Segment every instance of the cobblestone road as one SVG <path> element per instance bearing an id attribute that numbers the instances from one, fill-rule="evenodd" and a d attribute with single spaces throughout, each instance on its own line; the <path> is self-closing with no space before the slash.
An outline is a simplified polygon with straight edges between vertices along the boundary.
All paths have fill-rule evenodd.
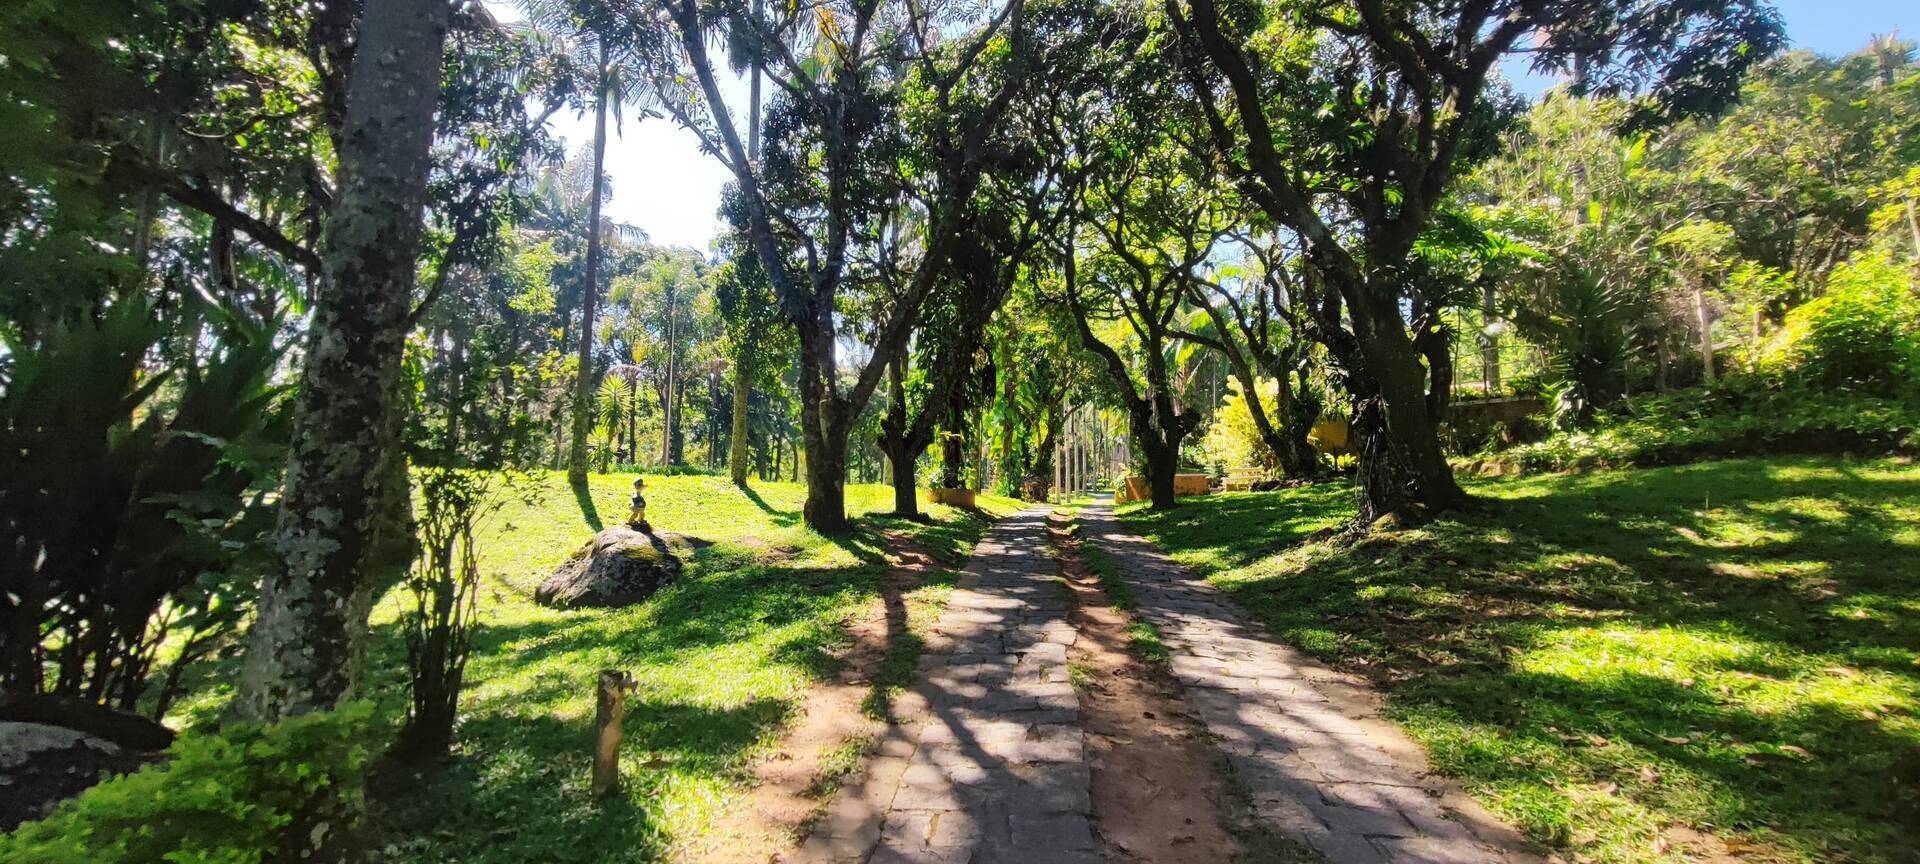
<path id="1" fill-rule="evenodd" d="M 811 864 L 1092 864 L 1100 859 L 1090 817 L 1090 778 L 1079 701 L 1067 678 L 1067 650 L 1077 637 L 1066 617 L 1068 597 L 1045 535 L 1046 507 L 1034 507 L 1002 521 L 980 542 L 929 639 L 915 687 L 894 705 L 900 721 L 876 744 L 863 773 L 840 790 L 796 859 Z M 1452 785 L 1427 775 L 1421 750 L 1393 724 L 1378 717 L 1378 700 L 1357 680 L 1319 667 L 1267 636 L 1217 590 L 1116 525 L 1108 505 L 1081 510 L 1086 540 L 1104 549 L 1134 590 L 1140 615 L 1157 627 L 1174 653 L 1169 664 L 1186 700 L 1224 752 L 1260 819 L 1339 864 L 1536 864 L 1521 838 Z"/>
<path id="2" fill-rule="evenodd" d="M 1045 534 L 1046 507 L 1035 507 L 1003 520 L 980 542 L 930 637 L 913 691 L 895 704 L 902 721 L 877 747 L 863 776 L 840 791 L 812 836 L 801 847 L 799 859 L 812 864 L 1093 864 L 1098 858 L 1089 820 L 1089 775 L 1078 700 L 1067 679 L 1067 649 L 1076 635 L 1066 620 L 1067 598 Z"/>
<path id="3" fill-rule="evenodd" d="M 1104 549 L 1135 593 L 1140 614 L 1157 628 L 1172 651 L 1170 666 L 1191 706 L 1223 750 L 1261 818 L 1294 839 L 1312 846 L 1337 864 L 1489 864 L 1535 862 L 1516 833 L 1451 785 L 1426 775 L 1423 753 L 1397 726 L 1378 717 L 1378 703 L 1357 680 L 1314 665 L 1296 651 L 1274 642 L 1219 591 L 1172 561 L 1152 545 L 1120 529 L 1106 504 L 1081 510 L 1086 539 Z"/>

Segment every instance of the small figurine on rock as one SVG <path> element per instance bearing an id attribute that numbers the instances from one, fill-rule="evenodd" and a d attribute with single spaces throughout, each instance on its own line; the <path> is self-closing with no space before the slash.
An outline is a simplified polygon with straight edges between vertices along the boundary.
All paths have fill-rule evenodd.
<path id="1" fill-rule="evenodd" d="M 643 531 L 651 531 L 646 518 L 646 501 L 644 495 L 644 478 L 636 478 L 633 483 L 634 493 L 631 497 L 630 503 L 631 507 L 627 524 L 633 529 Z"/>

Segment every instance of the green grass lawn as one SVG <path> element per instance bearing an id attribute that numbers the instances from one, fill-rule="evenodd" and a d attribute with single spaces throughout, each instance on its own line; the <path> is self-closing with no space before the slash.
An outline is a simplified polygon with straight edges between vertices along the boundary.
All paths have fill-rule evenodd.
<path id="1" fill-rule="evenodd" d="M 1188 499 L 1168 514 L 1123 507 L 1123 521 L 1223 587 L 1283 639 L 1337 665 L 1369 673 L 1391 696 L 1392 716 L 1428 749 L 1433 763 L 1534 837 L 1592 861 L 1679 861 L 1710 850 L 1766 862 L 1920 861 L 1920 467 L 1894 460 L 1774 458 L 1471 483 L 1482 506 L 1466 515 L 1349 544 L 1300 541 L 1350 514 L 1353 490 L 1345 485 Z"/>
<path id="2" fill-rule="evenodd" d="M 891 489 L 878 486 L 848 486 L 846 503 L 858 529 L 845 537 L 825 538 L 801 524 L 802 485 L 758 484 L 745 494 L 722 477 L 648 477 L 649 519 L 656 528 L 713 542 L 690 561 L 684 579 L 641 605 L 623 610 L 553 611 L 531 602 L 534 586 L 593 533 L 593 522 L 624 519 L 631 477 L 594 476 L 584 500 L 558 474 L 544 479 L 538 502 L 510 507 L 491 518 L 480 540 L 484 581 L 467 697 L 454 757 L 444 765 L 384 783 L 369 809 L 380 859 L 398 862 L 640 862 L 668 860 L 724 818 L 738 797 L 751 757 L 774 742 L 810 683 L 836 668 L 832 651 L 843 642 L 840 624 L 875 597 L 884 568 L 881 531 L 904 531 L 948 567 L 959 567 L 991 519 L 942 506 L 923 505 L 932 520 L 918 524 L 874 515 L 891 508 Z M 631 669 L 639 681 L 625 728 L 624 795 L 599 803 L 587 795 L 594 679 L 601 668 Z M 394 625 L 403 599 L 395 593 L 375 607 L 371 690 L 389 717 L 405 710 L 404 645 Z M 184 719 L 212 717 L 226 700 L 228 685 L 212 683 L 181 709 Z M 1019 503 L 983 494 L 979 505 L 993 515 L 1016 510 Z M 937 578 L 922 591 L 944 591 Z"/>

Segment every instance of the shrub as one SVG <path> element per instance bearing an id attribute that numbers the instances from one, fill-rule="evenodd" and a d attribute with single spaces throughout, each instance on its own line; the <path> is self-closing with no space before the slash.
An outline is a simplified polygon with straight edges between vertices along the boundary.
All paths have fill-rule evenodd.
<path id="1" fill-rule="evenodd" d="M 1852 389 L 1888 395 L 1913 385 L 1914 375 L 1920 374 L 1920 299 L 1915 298 L 1906 269 L 1881 254 L 1860 255 L 1835 269 L 1822 296 L 1791 311 L 1762 361 L 1765 372 L 1791 382 Z"/>
<path id="2" fill-rule="evenodd" d="M 167 368 L 156 360 L 174 334 L 172 319 L 235 320 L 232 311 L 190 300 L 183 314 L 162 315 L 145 300 L 102 304 L 0 347 L 0 572 L 5 574 L 8 614 L 24 618 L 0 640 L 0 690 L 103 701 L 130 710 L 146 691 L 159 644 L 177 634 L 189 648 L 178 655 L 188 663 L 235 631 L 252 584 L 250 558 L 276 520 L 277 505 L 263 491 L 276 488 L 284 457 L 281 389 L 271 382 L 281 356 L 267 329 L 236 325 L 220 337 L 223 349 L 202 353 L 193 368 Z M 165 708 L 172 690 L 165 687 L 157 703 Z"/>
<path id="3" fill-rule="evenodd" d="M 1261 436 L 1251 414 L 1241 382 L 1236 378 L 1229 378 L 1228 391 L 1201 439 L 1200 446 L 1207 459 L 1225 468 L 1254 467 L 1273 472 L 1279 468 L 1279 459 Z M 1277 394 L 1277 383 L 1270 378 L 1257 381 L 1264 404 L 1273 405 Z"/>
<path id="4" fill-rule="evenodd" d="M 62 805 L 45 820 L 23 825 L 11 835 L 0 836 L 0 860 L 13 864 L 189 864 L 251 864 L 274 859 L 284 832 L 301 811 L 329 799 L 359 810 L 362 777 L 369 753 L 371 705 L 362 703 L 333 712 L 309 715 L 270 725 L 238 724 L 215 734 L 182 736 L 169 750 L 168 761 L 103 782 Z"/>
<path id="5" fill-rule="evenodd" d="M 633 474 L 649 476 L 727 476 L 726 469 L 712 469 L 691 465 L 676 465 L 646 464 L 630 462 L 620 462 L 611 466 L 606 473 L 621 474 Z"/>
<path id="6" fill-rule="evenodd" d="M 1920 448 L 1920 405 L 1907 400 L 1839 390 L 1771 386 L 1755 376 L 1744 376 L 1719 383 L 1630 400 L 1600 414 L 1591 430 L 1562 432 L 1492 457 L 1490 467 L 1542 470 L 1595 467 L 1652 466 L 1734 456 L 1789 452 L 1914 451 Z"/>

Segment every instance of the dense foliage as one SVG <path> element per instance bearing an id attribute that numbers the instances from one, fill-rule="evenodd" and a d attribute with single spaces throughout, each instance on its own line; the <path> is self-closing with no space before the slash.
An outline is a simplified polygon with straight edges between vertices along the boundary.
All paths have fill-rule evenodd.
<path id="1" fill-rule="evenodd" d="M 248 864 L 265 860 L 297 860 L 303 838 L 289 838 L 286 831 L 316 799 L 332 799 L 358 809 L 372 746 L 372 705 L 363 703 L 331 712 L 305 716 L 270 725 L 232 725 L 218 732 L 180 738 L 161 763 L 100 783 L 47 818 L 0 837 L 0 860 L 22 864 L 143 864 L 160 861 Z"/>

